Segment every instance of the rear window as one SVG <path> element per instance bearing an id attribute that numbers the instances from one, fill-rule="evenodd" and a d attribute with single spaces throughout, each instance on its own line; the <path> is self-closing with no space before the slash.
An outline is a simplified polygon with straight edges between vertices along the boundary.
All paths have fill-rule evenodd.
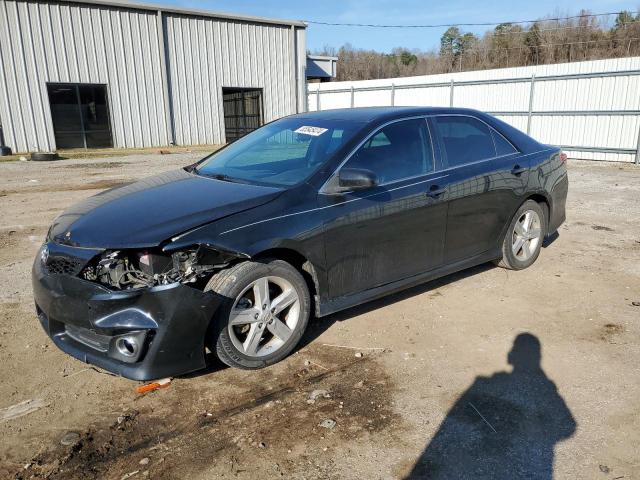
<path id="1" fill-rule="evenodd" d="M 496 151 L 497 156 L 502 156 L 512 154 L 517 152 L 517 151 L 510 142 L 507 141 L 502 135 L 495 131 L 492 131 L 494 139 Z"/>
<path id="2" fill-rule="evenodd" d="M 434 120 L 443 142 L 448 164 L 451 167 L 489 158 L 496 157 L 496 152 L 491 131 L 486 124 L 472 117 L 462 116 L 436 116 Z"/>

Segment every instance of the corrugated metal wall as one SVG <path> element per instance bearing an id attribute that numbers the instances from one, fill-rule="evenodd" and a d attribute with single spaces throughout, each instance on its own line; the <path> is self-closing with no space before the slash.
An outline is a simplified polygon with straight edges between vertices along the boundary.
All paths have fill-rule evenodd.
<path id="1" fill-rule="evenodd" d="M 156 16 L 145 11 L 53 3 L 42 3 L 2 0 L 0 4 L 0 62 L 3 66 L 0 83 L 7 88 L 0 87 L 0 115 L 7 143 L 15 152 L 50 150 L 55 148 L 51 115 L 46 86 L 46 82 L 103 83 L 107 85 L 114 144 L 120 147 L 139 147 L 167 144 L 167 130 L 161 84 L 156 80 L 161 77 Z"/>
<path id="2" fill-rule="evenodd" d="M 291 28 L 286 26 L 260 25 L 168 14 L 165 18 L 166 25 L 172 104 L 175 122 L 176 143 L 181 144 L 212 144 L 225 142 L 221 87 L 263 88 L 264 121 L 268 122 L 296 111 L 294 76 L 294 54 Z"/>
<path id="3" fill-rule="evenodd" d="M 55 143 L 46 82 L 99 83 L 107 85 L 112 133 L 115 147 L 143 147 L 167 145 L 171 141 L 172 128 L 163 85 L 164 63 L 168 64 L 169 90 L 177 143 L 182 145 L 224 143 L 224 131 L 221 92 L 222 86 L 263 88 L 265 122 L 296 112 L 296 97 L 301 110 L 305 104 L 304 76 L 305 40 L 303 28 L 164 12 L 160 18 L 156 10 L 116 7 L 94 4 L 0 0 L 0 101 L 0 116 L 7 145 L 15 152 L 55 150 Z M 166 42 L 161 41 L 164 26 Z"/>
<path id="4" fill-rule="evenodd" d="M 601 152 L 565 149 L 574 158 L 617 161 L 635 161 L 640 125 L 640 57 L 501 69 L 425 76 L 351 82 L 337 82 L 314 85 L 308 92 L 309 110 L 351 107 L 352 101 L 354 106 L 401 105 L 450 106 L 452 89 L 449 82 L 454 81 L 452 106 L 473 108 L 496 113 L 496 116 L 522 130 L 527 130 L 531 88 L 531 81 L 499 81 L 506 79 L 526 79 L 535 74 L 530 134 L 543 143 L 599 149 L 623 149 L 629 152 Z M 636 71 L 635 74 L 606 76 L 594 78 L 558 78 L 542 81 L 544 76 L 552 76 L 621 71 Z M 405 85 L 437 84 L 427 88 L 405 88 Z M 458 82 L 486 81 L 497 83 L 464 85 Z"/>
<path id="5" fill-rule="evenodd" d="M 297 64 L 297 74 L 296 78 L 297 86 L 297 112 L 305 112 L 307 109 L 307 92 L 306 69 L 306 59 L 307 55 L 306 40 L 306 29 L 302 28 L 296 28 Z"/>

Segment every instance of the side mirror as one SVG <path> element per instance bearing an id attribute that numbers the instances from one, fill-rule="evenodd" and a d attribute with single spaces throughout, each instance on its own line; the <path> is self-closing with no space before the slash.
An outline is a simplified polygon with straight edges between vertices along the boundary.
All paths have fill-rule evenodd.
<path id="1" fill-rule="evenodd" d="M 341 190 L 347 191 L 350 190 L 358 190 L 370 188 L 378 185 L 378 179 L 375 173 L 367 169 L 353 168 L 345 168 L 340 171 L 338 177 L 338 184 Z"/>

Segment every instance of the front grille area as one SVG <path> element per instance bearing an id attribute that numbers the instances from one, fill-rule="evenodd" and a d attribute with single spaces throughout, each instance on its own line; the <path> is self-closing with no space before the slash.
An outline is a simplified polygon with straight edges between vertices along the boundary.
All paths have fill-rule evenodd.
<path id="1" fill-rule="evenodd" d="M 111 336 L 99 334 L 88 329 L 67 324 L 65 327 L 66 334 L 78 342 L 101 352 L 108 352 L 111 338 Z"/>
<path id="2" fill-rule="evenodd" d="M 45 265 L 46 269 L 49 274 L 62 274 L 76 276 L 79 274 L 86 261 L 82 259 L 65 256 L 54 255 L 50 255 Z"/>

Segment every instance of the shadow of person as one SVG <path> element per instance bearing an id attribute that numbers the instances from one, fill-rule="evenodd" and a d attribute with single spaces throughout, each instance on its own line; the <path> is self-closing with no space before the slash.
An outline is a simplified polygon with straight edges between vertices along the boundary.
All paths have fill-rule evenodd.
<path id="1" fill-rule="evenodd" d="M 553 477 L 554 447 L 556 443 L 573 435 L 576 429 L 576 422 L 553 382 L 545 374 L 541 367 L 541 346 L 537 337 L 528 333 L 517 335 L 507 361 L 514 369 L 510 372 L 499 372 L 489 377 L 477 377 L 473 384 L 457 401 L 416 463 L 408 479 L 549 479 Z"/>

